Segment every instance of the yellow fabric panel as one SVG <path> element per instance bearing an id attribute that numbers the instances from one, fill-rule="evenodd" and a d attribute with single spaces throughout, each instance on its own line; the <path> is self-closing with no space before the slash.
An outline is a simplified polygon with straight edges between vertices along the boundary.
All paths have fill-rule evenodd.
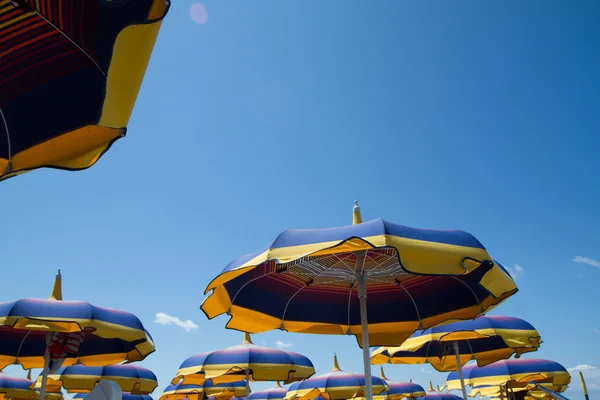
<path id="1" fill-rule="evenodd" d="M 126 127 L 132 112 L 159 30 L 161 25 L 161 21 L 153 23 L 129 26 L 119 33 L 114 46 L 112 60 L 107 74 L 106 95 L 99 126 L 119 128 Z"/>
<path id="2" fill-rule="evenodd" d="M 33 169 L 42 166 L 47 166 L 71 169 L 81 169 L 89 167 L 94 164 L 111 143 L 122 136 L 123 131 L 119 129 L 113 129 L 90 125 L 70 132 L 42 143 L 12 156 L 12 170 L 17 171 Z M 0 158 L 0 173 L 8 168 L 8 160 Z"/>
<path id="3" fill-rule="evenodd" d="M 123 391 L 130 391 L 134 394 L 145 393 L 152 393 L 158 385 L 156 381 L 137 378 L 130 378 L 118 376 L 104 376 L 100 377 L 95 375 L 61 375 L 49 374 L 46 385 L 48 392 L 59 392 L 63 386 L 69 393 L 88 393 L 96 387 L 97 383 L 101 380 L 108 380 L 117 383 Z M 41 388 L 41 378 L 39 376 L 34 385 L 37 389 Z M 138 390 L 131 390 L 133 388 Z"/>

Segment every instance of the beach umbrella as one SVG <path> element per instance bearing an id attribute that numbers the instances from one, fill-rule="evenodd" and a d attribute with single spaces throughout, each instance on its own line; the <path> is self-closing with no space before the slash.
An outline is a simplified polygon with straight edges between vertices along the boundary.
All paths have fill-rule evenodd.
<path id="1" fill-rule="evenodd" d="M 1 372 L 0 373 L 0 400 L 31 400 L 39 398 L 39 392 L 31 388 L 31 386 L 34 382 L 30 378 L 30 371 L 28 371 L 28 379 L 9 376 Z M 46 396 L 46 400 L 62 400 L 62 393 L 53 393 Z"/>
<path id="2" fill-rule="evenodd" d="M 555 386 L 564 386 L 569 384 L 571 380 L 569 372 L 560 364 L 556 362 L 542 359 L 512 359 L 500 361 L 481 367 L 475 365 L 464 367 L 464 383 L 474 388 L 485 386 L 495 386 L 502 385 L 508 388 L 514 387 L 525 386 L 534 383 L 550 383 Z M 450 390 L 455 390 L 461 388 L 460 378 L 457 372 L 451 372 L 448 376 L 446 382 L 446 387 Z"/>
<path id="3" fill-rule="evenodd" d="M 299 398 L 303 399 L 314 399 L 320 396 L 330 400 L 347 399 L 365 396 L 366 386 L 365 374 L 351 373 L 345 372 L 340 369 L 336 355 L 334 355 L 333 370 L 329 373 L 309 378 L 291 385 L 285 398 L 288 400 Z M 374 394 L 380 394 L 390 389 L 386 382 L 382 379 L 377 377 L 372 377 L 372 386 Z"/>
<path id="4" fill-rule="evenodd" d="M 246 393 L 246 384 L 245 380 L 241 380 L 230 382 L 223 382 L 216 384 L 211 380 L 205 380 L 200 384 L 184 384 L 182 380 L 176 384 L 171 384 L 166 387 L 160 397 L 160 400 L 181 400 L 185 399 L 192 400 L 202 400 L 205 396 L 211 398 L 218 400 L 226 400 L 234 397 L 238 398 Z"/>
<path id="5" fill-rule="evenodd" d="M 410 382 L 400 382 L 389 380 L 386 376 L 382 366 L 380 372 L 380 377 L 386 382 L 389 388 L 388 390 L 380 395 L 375 397 L 385 396 L 388 400 L 399 400 L 405 398 L 415 398 L 424 396 L 426 393 L 424 388 L 420 385 Z"/>
<path id="6" fill-rule="evenodd" d="M 246 395 L 250 394 L 249 381 L 277 381 L 292 382 L 311 377 L 315 372 L 312 362 L 306 357 L 297 353 L 263 347 L 253 344 L 249 334 L 245 332 L 243 342 L 239 345 L 219 350 L 204 353 L 190 357 L 182 363 L 172 383 L 176 384 L 182 379 L 184 384 L 200 384 L 206 379 L 210 379 L 215 383 L 234 381 L 245 379 L 247 383 L 247 390 Z"/>
<path id="7" fill-rule="evenodd" d="M 93 367 L 81 365 L 76 365 L 60 368 L 57 372 L 49 374 L 47 378 L 47 388 L 48 392 L 58 392 L 62 387 L 69 393 L 88 393 L 94 389 L 99 381 L 104 380 L 115 382 L 120 387 L 123 392 L 128 392 L 135 395 L 147 395 L 153 392 L 158 385 L 157 378 L 153 372 L 145 368 L 136 365 L 126 364 L 119 364 L 101 367 Z M 41 375 L 35 383 L 35 387 L 41 387 Z"/>
<path id="8" fill-rule="evenodd" d="M 478 366 L 484 366 L 503 359 L 507 359 L 513 356 L 518 357 L 527 352 L 537 351 L 542 341 L 540 335 L 532 325 L 525 321 L 517 318 L 498 316 L 483 316 L 471 321 L 462 321 L 443 325 L 416 332 L 400 346 L 394 347 L 381 347 L 373 351 L 371 358 L 371 364 L 420 364 L 429 363 L 439 372 L 457 371 L 462 377 L 462 366 L 471 360 L 476 360 Z M 463 384 L 463 398 L 468 396 Z"/>
<path id="9" fill-rule="evenodd" d="M 544 392 L 538 389 L 538 385 L 546 388 L 556 393 L 561 393 L 568 389 L 568 385 L 555 386 L 551 383 L 545 383 L 520 383 L 519 384 L 513 383 L 509 388 L 505 385 L 494 385 L 480 386 L 472 389 L 469 394 L 469 397 L 474 397 L 478 395 L 481 397 L 500 398 L 506 398 L 507 388 L 511 393 L 521 393 L 525 396 L 534 399 L 542 399 L 553 398 Z"/>
<path id="10" fill-rule="evenodd" d="M 480 242 L 470 234 L 460 231 L 440 231 L 410 228 L 378 219 L 362 223 L 359 207 L 355 205 L 353 216 L 354 225 L 327 229 L 288 230 L 280 234 L 267 248 L 232 261 L 208 286 L 205 292 L 210 294 L 200 306 L 210 320 L 221 314 L 230 314 L 228 328 L 254 333 L 277 329 L 302 333 L 355 335 L 363 349 L 364 370 L 367 381 L 367 398 L 371 400 L 369 346 L 398 346 L 415 331 L 456 319 L 473 319 L 502 302 L 518 290 L 507 271 L 493 260 Z"/>
<path id="11" fill-rule="evenodd" d="M 170 0 L 102 1 L 80 1 L 54 0 L 50 2 L 35 0 L 2 0 L 0 4 L 0 57 L 0 180 L 42 167 L 49 167 L 68 170 L 78 170 L 90 167 L 106 152 L 115 141 L 124 136 L 153 48 L 161 23 L 169 8 Z"/>
<path id="12" fill-rule="evenodd" d="M 122 400 L 153 400 L 152 396 L 148 395 L 133 394 L 125 392 L 122 392 Z M 88 393 L 78 393 L 73 396 L 73 399 L 83 399 L 88 396 Z"/>
<path id="13" fill-rule="evenodd" d="M 424 396 L 418 398 L 421 400 L 462 400 L 464 399 L 460 397 L 456 395 L 449 393 L 445 393 L 438 391 L 433 390 L 433 386 L 430 381 L 430 387 L 429 389 Z"/>
<path id="14" fill-rule="evenodd" d="M 129 362 L 142 360 L 155 350 L 154 343 L 141 322 L 135 315 L 121 311 L 99 307 L 83 301 L 67 301 L 62 299 L 61 275 L 59 269 L 50 299 L 34 299 L 28 298 L 10 302 L 0 303 L 0 369 L 11 364 L 18 364 L 27 369 L 34 368 L 43 368 L 40 390 L 43 399 L 46 391 L 46 377 L 50 371 L 56 372 L 61 366 L 67 366 L 76 363 L 99 366 L 108 365 L 124 361 Z"/>
<path id="15" fill-rule="evenodd" d="M 277 400 L 284 399 L 287 393 L 287 389 L 284 388 L 277 382 L 275 387 L 251 393 L 249 396 L 249 400 Z"/>

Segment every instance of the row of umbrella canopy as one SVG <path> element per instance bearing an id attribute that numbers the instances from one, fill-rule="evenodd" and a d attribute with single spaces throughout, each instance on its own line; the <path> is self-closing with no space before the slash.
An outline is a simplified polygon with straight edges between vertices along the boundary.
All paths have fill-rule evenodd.
<path id="1" fill-rule="evenodd" d="M 233 261 L 207 286 L 208 297 L 200 307 L 210 319 L 224 313 L 230 315 L 229 328 L 256 333 L 276 329 L 301 333 L 354 335 L 362 348 L 365 367 L 363 376 L 364 388 L 354 393 L 371 400 L 381 387 L 371 375 L 370 363 L 427 361 L 439 370 L 460 369 L 467 359 L 472 358 L 483 364 L 537 350 L 541 341 L 539 333 L 523 320 L 481 316 L 518 291 L 507 270 L 491 258 L 479 241 L 466 232 L 415 229 L 378 219 L 363 223 L 359 207 L 355 202 L 352 225 L 338 228 L 307 230 L 289 230 L 282 233 L 265 249 Z M 90 366 L 105 366 L 120 362 L 140 361 L 155 350 L 152 338 L 137 318 L 131 314 L 94 306 L 88 303 L 62 300 L 60 270 L 51 299 L 24 299 L 0 305 L 0 368 L 13 362 L 27 368 L 43 368 L 40 386 L 41 395 L 45 394 L 48 375 L 61 367 L 78 363 Z M 292 390 L 300 390 L 301 398 L 314 389 L 322 389 L 311 376 L 315 371 L 310 360 L 300 354 L 256 347 L 247 335 L 243 344 L 231 348 L 194 356 L 184 362 L 173 380 L 174 385 L 202 385 L 209 379 L 213 385 L 244 380 L 248 395 L 250 381 L 282 381 L 286 383 L 299 382 Z M 376 350 L 371 356 L 369 349 L 371 345 L 392 346 Z M 241 354 L 246 365 L 232 362 Z M 457 319 L 470 321 L 446 324 Z M 335 379 L 340 371 L 331 371 Z"/>

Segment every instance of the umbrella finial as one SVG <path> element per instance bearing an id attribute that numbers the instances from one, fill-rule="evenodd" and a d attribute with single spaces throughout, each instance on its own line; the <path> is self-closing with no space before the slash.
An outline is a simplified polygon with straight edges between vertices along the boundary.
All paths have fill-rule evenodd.
<path id="1" fill-rule="evenodd" d="M 55 280 L 51 295 L 49 298 L 51 300 L 56 300 L 60 301 L 63 300 L 62 293 L 62 286 L 61 271 L 62 270 L 58 269 L 58 272 L 55 278 Z"/>
<path id="2" fill-rule="evenodd" d="M 410 377 L 409 380 L 410 383 L 414 383 L 412 381 L 412 377 Z"/>
<path id="3" fill-rule="evenodd" d="M 252 339 L 251 341 L 250 333 L 246 332 L 244 332 L 244 339 L 242 343 L 243 344 L 253 344 Z"/>
<path id="4" fill-rule="evenodd" d="M 434 389 L 431 380 L 429 383 L 429 391 L 434 391 Z"/>
<path id="5" fill-rule="evenodd" d="M 358 204 L 358 200 L 355 200 L 354 202 L 353 213 L 353 225 L 356 225 L 362 223 L 362 219 L 359 205 Z"/>
<path id="6" fill-rule="evenodd" d="M 333 371 L 341 371 L 341 370 L 338 363 L 337 356 L 334 352 L 333 369 Z"/>
<path id="7" fill-rule="evenodd" d="M 383 367 L 380 367 L 380 377 L 385 380 L 389 380 L 388 379 L 385 374 L 384 371 Z"/>
<path id="8" fill-rule="evenodd" d="M 26 379 L 30 381 L 31 381 L 31 369 L 29 369 L 27 373 L 27 375 Z"/>
<path id="9" fill-rule="evenodd" d="M 281 388 L 281 385 L 279 381 L 276 381 L 276 386 L 277 388 Z"/>

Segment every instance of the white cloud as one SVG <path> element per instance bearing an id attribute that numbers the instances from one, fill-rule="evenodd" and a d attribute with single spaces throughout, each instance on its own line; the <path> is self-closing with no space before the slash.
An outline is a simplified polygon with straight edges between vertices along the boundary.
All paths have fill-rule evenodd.
<path id="1" fill-rule="evenodd" d="M 580 256 L 575 256 L 572 261 L 578 263 L 587 264 L 594 267 L 599 268 L 600 268 L 600 261 L 588 257 Z"/>
<path id="2" fill-rule="evenodd" d="M 507 269 L 509 273 L 512 277 L 513 279 L 517 279 L 523 276 L 525 272 L 524 268 L 521 266 L 515 263 L 513 267 L 507 267 Z"/>
<path id="3" fill-rule="evenodd" d="M 432 373 L 429 369 L 423 368 L 421 368 L 420 371 L 422 373 L 426 373 L 430 374 Z"/>
<path id="4" fill-rule="evenodd" d="M 265 340 L 261 340 L 261 345 L 266 347 L 267 345 L 268 347 L 268 344 Z"/>
<path id="5" fill-rule="evenodd" d="M 168 314 L 162 312 L 158 312 L 155 317 L 154 322 L 161 325 L 174 325 L 179 327 L 183 329 L 187 332 L 198 329 L 200 327 L 190 320 L 183 321 L 177 317 L 168 315 Z"/>
<path id="6" fill-rule="evenodd" d="M 586 364 L 582 364 L 571 368 L 568 368 L 568 371 L 586 371 L 594 370 L 598 369 L 594 366 Z"/>
<path id="7" fill-rule="evenodd" d="M 593 329 L 594 332 L 599 333 L 600 333 L 600 329 L 595 329 L 597 328 Z"/>
<path id="8" fill-rule="evenodd" d="M 287 342 L 287 343 L 280 340 L 277 340 L 276 343 L 276 347 L 278 347 L 280 349 L 288 348 L 293 347 L 293 343 L 291 342 Z"/>

